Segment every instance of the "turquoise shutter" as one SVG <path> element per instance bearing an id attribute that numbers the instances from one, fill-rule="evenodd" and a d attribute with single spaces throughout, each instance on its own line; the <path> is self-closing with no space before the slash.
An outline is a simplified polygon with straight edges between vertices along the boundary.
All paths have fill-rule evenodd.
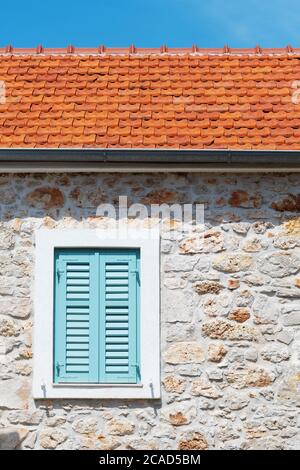
<path id="1" fill-rule="evenodd" d="M 98 271 L 97 254 L 93 251 L 69 249 L 71 250 L 57 250 L 55 254 L 55 304 L 54 327 L 54 382 L 98 382 L 98 369 L 99 365 L 98 356 L 98 305 L 96 293 L 98 289 L 97 283 L 98 277 Z"/>
<path id="2" fill-rule="evenodd" d="M 137 383 L 140 378 L 139 339 L 138 335 L 139 327 L 139 256 L 137 250 L 113 250 L 109 252 L 102 252 L 100 256 L 100 383 Z"/>

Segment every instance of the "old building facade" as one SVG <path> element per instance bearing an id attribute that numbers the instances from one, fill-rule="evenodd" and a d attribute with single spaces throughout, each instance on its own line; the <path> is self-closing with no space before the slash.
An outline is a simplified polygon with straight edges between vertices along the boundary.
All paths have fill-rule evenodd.
<path id="1" fill-rule="evenodd" d="M 16 172 L 3 171 L 0 177 L 0 336 L 1 340 L 0 421 L 0 448 L 51 449 L 299 449 L 300 260 L 299 173 L 295 170 L 275 172 L 270 169 L 253 171 L 220 168 L 192 171 L 130 171 L 56 170 L 35 169 L 29 172 L 15 161 Z M 127 196 L 129 204 L 200 204 L 204 206 L 204 224 L 185 234 L 174 219 L 170 230 L 162 225 L 160 235 L 160 269 L 156 274 L 160 281 L 160 397 L 153 399 L 100 399 L 77 398 L 35 398 L 32 391 L 32 379 L 35 365 L 33 335 L 37 314 L 34 302 L 35 295 L 36 234 L 39 229 L 56 230 L 109 230 L 115 222 L 108 216 L 96 215 L 100 204 L 116 205 L 119 195 Z M 198 113 L 196 127 L 206 126 L 200 147 L 209 145 L 206 134 L 217 133 L 213 139 L 222 139 L 221 147 L 244 147 L 243 134 L 248 136 L 248 147 L 254 144 L 253 127 L 260 129 L 260 147 L 282 150 L 290 145 L 287 134 L 295 123 L 289 122 L 275 137 L 270 120 L 259 125 L 259 109 L 253 111 L 250 89 L 257 89 L 256 101 L 277 125 L 287 119 L 289 110 L 287 96 L 268 92 L 269 99 L 260 100 L 261 90 L 270 90 L 271 61 L 280 61 L 272 55 L 243 57 L 229 56 L 202 58 L 195 53 L 189 56 L 192 64 L 182 64 L 183 69 L 195 67 L 193 60 L 203 61 L 207 71 L 200 74 L 203 90 L 198 83 L 199 102 L 193 101 L 192 84 L 181 78 L 190 92 L 179 95 L 177 69 L 167 78 L 178 86 L 165 85 L 169 93 L 154 94 L 150 103 L 139 87 L 139 97 L 122 103 L 122 96 L 131 97 L 130 89 L 137 89 L 135 74 L 149 60 L 161 61 L 161 76 L 169 74 L 171 65 L 162 65 L 166 58 L 177 61 L 174 67 L 180 67 L 180 58 L 162 54 L 152 58 L 147 55 L 138 58 L 133 54 L 114 72 L 122 75 L 111 79 L 108 71 L 102 70 L 98 83 L 100 91 L 113 89 L 111 83 L 119 83 L 121 92 L 112 134 L 108 122 L 103 132 L 99 121 L 95 121 L 88 134 L 85 127 L 76 132 L 76 119 L 105 119 L 116 101 L 104 99 L 94 91 L 86 101 L 77 102 L 75 96 L 65 101 L 65 114 L 55 117 L 61 104 L 60 82 L 65 81 L 64 98 L 72 88 L 63 74 L 76 74 L 73 61 L 83 60 L 81 74 L 88 82 L 91 68 L 95 75 L 95 58 L 80 59 L 77 54 L 60 57 L 25 56 L 26 68 L 19 56 L 2 53 L 2 76 L 7 62 L 18 60 L 19 82 L 34 80 L 39 91 L 12 104 L 13 91 L 8 96 L 8 103 L 2 109 L 1 147 L 7 147 L 10 135 L 13 149 L 20 147 L 42 147 L 44 136 L 48 136 L 47 147 L 58 147 L 63 134 L 67 146 L 70 133 L 56 133 L 53 120 L 62 120 L 56 124 L 71 129 L 74 146 L 85 136 L 98 135 L 90 146 L 110 146 L 116 137 L 123 147 L 135 146 L 135 138 L 144 124 L 132 125 L 135 130 L 127 137 L 120 119 L 134 119 L 125 113 L 151 113 L 166 112 L 160 120 L 175 112 Z M 255 74 L 251 68 L 260 67 L 256 77 L 249 78 L 241 93 L 233 93 L 234 84 L 228 83 L 238 74 Z M 144 136 L 144 145 L 156 146 L 155 135 L 147 126 Z M 186 117 L 177 121 L 177 146 L 181 145 L 180 125 L 189 126 Z M 23 135 L 17 127 L 27 112 L 34 122 L 27 122 Z M 54 69 L 43 77 L 40 68 L 48 62 Z M 281 59 L 288 69 L 294 58 L 283 53 Z M 214 83 L 222 85 L 224 104 L 218 104 L 219 89 Z M 153 90 L 156 79 L 152 72 L 146 89 Z M 131 86 L 127 82 L 125 94 L 121 77 L 130 74 Z M 134 228 L 137 222 L 134 218 L 127 218 L 122 223 Z M 223 75 L 207 77 L 217 65 Z M 71 117 L 71 113 L 82 113 L 84 109 L 89 115 Z M 234 70 L 244 60 L 246 69 Z M 171 146 L 165 130 L 165 146 Z M 103 55 L 103 62 L 116 61 Z M 173 108 L 166 103 L 171 95 Z M 217 96 L 212 110 L 210 100 Z M 150 220 L 144 219 L 142 223 L 146 228 Z M 243 120 L 243 126 L 237 127 L 238 119 Z M 34 97 L 46 97 L 43 103 Z M 291 80 L 280 76 L 277 81 Z M 230 137 L 225 129 L 233 129 Z M 128 72 L 128 60 L 133 69 Z M 65 70 L 55 70 L 65 64 Z M 31 111 L 25 110 L 30 101 Z"/>

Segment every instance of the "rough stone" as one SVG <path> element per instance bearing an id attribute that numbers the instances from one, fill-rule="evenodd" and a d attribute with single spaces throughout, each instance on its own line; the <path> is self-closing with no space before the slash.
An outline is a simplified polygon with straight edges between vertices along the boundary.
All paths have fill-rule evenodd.
<path id="1" fill-rule="evenodd" d="M 126 420 L 119 420 L 115 419 L 115 420 L 110 421 L 108 426 L 109 428 L 109 433 L 114 436 L 116 435 L 118 436 L 122 436 L 132 434 L 134 433 L 135 428 L 134 424 Z"/>
<path id="2" fill-rule="evenodd" d="M 289 359 L 290 355 L 288 348 L 275 345 L 271 346 L 269 346 L 262 350 L 261 352 L 261 356 L 266 360 L 274 363 L 278 363 L 283 361 L 287 361 Z"/>
<path id="3" fill-rule="evenodd" d="M 207 450 L 208 448 L 208 443 L 205 436 L 202 433 L 196 432 L 194 434 L 190 436 L 184 437 L 179 441 L 178 448 L 180 450 Z"/>
<path id="4" fill-rule="evenodd" d="M 282 330 L 284 331 L 279 332 L 276 337 L 277 341 L 278 341 L 287 345 L 289 345 L 293 340 L 294 336 L 292 332 L 286 330 Z"/>
<path id="5" fill-rule="evenodd" d="M 250 317 L 250 313 L 248 308 L 240 307 L 241 308 L 237 308 L 231 311 L 228 316 L 228 319 L 231 320 L 235 321 L 239 323 L 243 323 L 249 319 Z"/>
<path id="6" fill-rule="evenodd" d="M 194 257 L 190 258 L 183 255 L 174 255 L 166 260 L 164 267 L 164 271 L 167 272 L 181 272 L 179 271 L 187 272 L 192 270 L 196 264 L 198 260 L 199 259 L 194 259 Z"/>
<path id="7" fill-rule="evenodd" d="M 90 418 L 80 418 L 75 420 L 72 425 L 73 430 L 81 434 L 86 434 L 95 433 L 97 428 L 97 420 L 94 418 L 88 417 Z"/>
<path id="8" fill-rule="evenodd" d="M 166 363 L 175 364 L 202 363 L 205 359 L 204 352 L 202 348 L 199 343 L 195 342 L 180 342 L 171 345 L 168 349 L 165 354 L 165 359 Z"/>
<path id="9" fill-rule="evenodd" d="M 20 328 L 18 326 L 15 321 L 2 315 L 0 317 L 0 336 L 9 337 L 14 336 L 18 336 L 20 332 Z"/>
<path id="10" fill-rule="evenodd" d="M 214 362 L 220 362 L 224 357 L 227 354 L 228 350 L 223 344 L 215 344 L 211 343 L 213 344 L 209 344 L 208 349 L 208 355 L 207 357 L 209 361 Z"/>
<path id="11" fill-rule="evenodd" d="M 258 260 L 258 267 L 261 272 L 270 276 L 274 278 L 280 278 L 292 275 L 297 273 L 300 269 L 300 259 L 296 255 L 289 252 L 274 252 L 274 253 L 266 255 L 262 258 Z"/>
<path id="12" fill-rule="evenodd" d="M 198 378 L 200 379 L 195 379 L 193 382 L 191 391 L 192 395 L 199 396 L 203 396 L 207 398 L 209 398 L 216 399 L 221 397 L 222 396 L 222 392 L 215 386 L 210 382 L 204 378 Z"/>
<path id="13" fill-rule="evenodd" d="M 232 323 L 224 320 L 216 320 L 203 324 L 202 329 L 203 334 L 213 339 L 232 340 L 245 340 L 254 341 L 258 339 L 259 334 L 255 328 L 244 325 Z"/>
<path id="14" fill-rule="evenodd" d="M 9 413 L 8 417 L 8 421 L 13 424 L 33 425 L 37 425 L 42 422 L 43 416 L 43 411 L 39 410 L 37 410 L 32 412 L 30 411 L 14 411 Z"/>
<path id="15" fill-rule="evenodd" d="M 54 428 L 48 429 L 47 428 L 43 430 L 42 431 L 40 435 L 40 446 L 44 448 L 45 449 L 56 449 L 56 447 L 66 441 L 68 437 L 66 431 L 59 429 L 52 429 Z"/>
<path id="16" fill-rule="evenodd" d="M 167 376 L 163 379 L 163 383 L 165 388 L 167 392 L 172 393 L 182 393 L 185 387 L 184 381 L 179 377 L 171 376 Z"/>
<path id="17" fill-rule="evenodd" d="M 31 386 L 30 381 L 22 379 L 19 377 L 8 380 L 0 381 L 0 409 L 17 409 L 21 410 L 26 409 L 28 401 Z"/>
<path id="18" fill-rule="evenodd" d="M 227 273 L 233 273 L 241 271 L 245 271 L 249 269 L 252 264 L 252 258 L 250 255 L 234 253 L 230 254 L 226 253 L 222 253 L 224 254 L 217 255 L 213 260 L 212 264 L 213 268 L 219 271 Z"/>
<path id="19" fill-rule="evenodd" d="M 16 450 L 21 448 L 22 443 L 27 436 L 29 432 L 30 431 L 26 428 L 18 427 L 3 427 L 5 428 L 0 428 L 0 450 Z"/>
<path id="20" fill-rule="evenodd" d="M 168 407 L 164 408 L 161 414 L 162 418 L 169 423 L 174 426 L 181 426 L 189 424 L 195 419 L 197 413 L 196 408 L 191 405 L 191 401 L 187 403 L 173 404 Z"/>
<path id="21" fill-rule="evenodd" d="M 275 377 L 270 373 L 264 369 L 260 367 L 243 367 L 241 368 L 235 367 L 225 372 L 225 376 L 229 384 L 233 387 L 239 389 L 249 387 L 265 387 L 269 385 L 273 382 Z"/>
<path id="22" fill-rule="evenodd" d="M 61 190 L 57 188 L 45 187 L 39 187 L 34 190 L 28 194 L 26 198 L 26 202 L 30 205 L 42 209 L 61 208 L 64 204 L 64 196 Z"/>
<path id="23" fill-rule="evenodd" d="M 213 281 L 199 281 L 201 282 L 197 282 L 194 286 L 194 288 L 199 295 L 208 294 L 217 294 L 221 291 L 223 287 L 220 283 Z"/>

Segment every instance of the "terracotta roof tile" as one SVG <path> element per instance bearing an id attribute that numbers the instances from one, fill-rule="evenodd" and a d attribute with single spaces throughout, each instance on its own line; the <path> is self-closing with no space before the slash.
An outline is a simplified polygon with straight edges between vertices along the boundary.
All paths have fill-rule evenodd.
<path id="1" fill-rule="evenodd" d="M 139 50 L 133 46 L 128 50 L 112 50 L 101 47 L 94 50 L 78 50 L 69 45 L 68 50 L 45 50 L 40 46 L 35 50 L 0 49 L 0 147 L 112 147 L 183 148 L 300 149 L 300 97 L 297 93 L 300 81 L 300 50 L 291 48 L 276 50 L 263 50 L 258 47 L 254 50 L 231 49 L 211 50 L 194 49 L 168 50 L 165 46 L 160 50 Z M 5 97 L 1 92 L 5 85 Z"/>

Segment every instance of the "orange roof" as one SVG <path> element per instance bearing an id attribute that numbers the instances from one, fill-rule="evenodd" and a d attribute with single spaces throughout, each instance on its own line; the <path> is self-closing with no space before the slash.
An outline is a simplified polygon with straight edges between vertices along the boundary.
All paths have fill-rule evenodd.
<path id="1" fill-rule="evenodd" d="M 199 49 L 195 46 L 191 49 L 137 49 L 133 46 L 128 50 L 100 49 L 90 50 L 75 49 L 70 45 L 67 50 L 44 49 L 40 46 L 37 50 L 5 48 L 0 50 L 0 120 L 0 147 L 31 147 L 154 148 L 239 149 L 300 149 L 300 90 L 300 49 L 261 50 L 258 46 L 255 50 L 228 49 L 210 50 Z"/>

